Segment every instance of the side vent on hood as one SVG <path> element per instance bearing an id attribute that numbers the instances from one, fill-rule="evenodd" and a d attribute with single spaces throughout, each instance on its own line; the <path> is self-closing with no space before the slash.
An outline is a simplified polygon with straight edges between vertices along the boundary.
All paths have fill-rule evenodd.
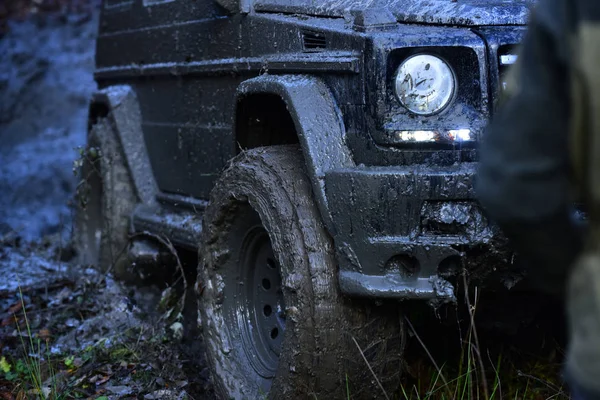
<path id="1" fill-rule="evenodd" d="M 325 35 L 321 33 L 309 31 L 302 31 L 302 37 L 304 49 L 306 51 L 318 51 L 323 50 L 327 48 L 327 41 Z"/>

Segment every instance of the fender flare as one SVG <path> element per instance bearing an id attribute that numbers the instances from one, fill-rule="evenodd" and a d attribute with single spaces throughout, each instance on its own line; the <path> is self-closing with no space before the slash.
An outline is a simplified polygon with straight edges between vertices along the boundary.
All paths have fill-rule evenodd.
<path id="1" fill-rule="evenodd" d="M 108 118 L 119 140 L 136 193 L 140 201 L 145 204 L 155 205 L 158 187 L 153 174 L 145 143 L 141 122 L 141 113 L 137 97 L 132 87 L 127 85 L 111 86 L 94 92 L 91 99 L 88 123 L 90 127 L 99 116 Z"/>
<path id="2" fill-rule="evenodd" d="M 341 112 L 331 92 L 325 83 L 319 78 L 308 75 L 263 75 L 242 82 L 238 88 L 236 106 L 243 97 L 255 94 L 273 94 L 279 96 L 284 102 L 293 120 L 306 163 L 308 175 L 314 192 L 318 207 L 327 228 L 331 234 L 335 235 L 335 229 L 329 209 L 324 183 L 325 174 L 331 171 L 355 166 L 351 153 L 346 143 L 346 132 Z"/>

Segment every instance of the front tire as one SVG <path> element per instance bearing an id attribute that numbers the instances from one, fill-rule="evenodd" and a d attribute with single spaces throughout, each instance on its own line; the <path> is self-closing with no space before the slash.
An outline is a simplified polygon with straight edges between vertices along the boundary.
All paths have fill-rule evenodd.
<path id="1" fill-rule="evenodd" d="M 316 398 L 381 398 L 381 392 L 353 340 L 360 345 L 381 383 L 390 391 L 394 391 L 399 382 L 404 344 L 404 332 L 399 307 L 372 307 L 367 303 L 351 301 L 340 296 L 337 285 L 337 271 L 332 242 L 323 225 L 314 201 L 299 148 L 295 146 L 278 146 L 250 150 L 238 156 L 224 173 L 214 188 L 204 217 L 202 239 L 199 252 L 199 301 L 200 321 L 203 326 L 206 350 L 217 392 L 222 398 L 249 399 L 270 398 L 275 399 Z M 352 387 L 351 393 L 347 393 L 347 386 Z"/>

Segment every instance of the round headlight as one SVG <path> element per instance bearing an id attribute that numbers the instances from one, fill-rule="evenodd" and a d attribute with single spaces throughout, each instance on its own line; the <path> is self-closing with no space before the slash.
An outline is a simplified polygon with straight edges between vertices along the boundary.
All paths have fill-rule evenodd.
<path id="1" fill-rule="evenodd" d="M 429 55 L 416 55 L 409 58 L 402 63 L 398 69 L 395 81 L 395 90 L 398 98 L 402 105 L 415 114 L 424 115 L 429 115 L 434 114 L 444 109 L 451 101 L 454 95 L 456 84 L 455 76 L 449 65 L 441 59 L 435 56 Z"/>

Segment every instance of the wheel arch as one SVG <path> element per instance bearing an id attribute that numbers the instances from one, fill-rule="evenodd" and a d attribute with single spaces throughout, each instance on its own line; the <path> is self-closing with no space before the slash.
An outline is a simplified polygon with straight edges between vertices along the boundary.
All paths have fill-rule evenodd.
<path id="1" fill-rule="evenodd" d="M 243 82 L 239 86 L 236 94 L 235 127 L 236 138 L 241 127 L 238 122 L 238 117 L 243 111 L 244 101 L 252 96 L 261 95 L 273 96 L 281 101 L 285 106 L 293 124 L 298 142 L 301 147 L 307 167 L 308 174 L 317 202 L 319 210 L 330 233 L 335 233 L 324 187 L 324 177 L 328 171 L 355 166 L 351 154 L 346 142 L 346 132 L 341 112 L 330 90 L 322 80 L 314 76 L 306 75 L 262 75 Z"/>
<path id="2" fill-rule="evenodd" d="M 282 145 L 299 144 L 299 140 L 294 122 L 285 102 L 278 94 L 268 93 L 251 93 L 239 97 L 236 103 L 235 122 L 235 136 L 238 147 L 238 152 L 255 148 Z"/>

